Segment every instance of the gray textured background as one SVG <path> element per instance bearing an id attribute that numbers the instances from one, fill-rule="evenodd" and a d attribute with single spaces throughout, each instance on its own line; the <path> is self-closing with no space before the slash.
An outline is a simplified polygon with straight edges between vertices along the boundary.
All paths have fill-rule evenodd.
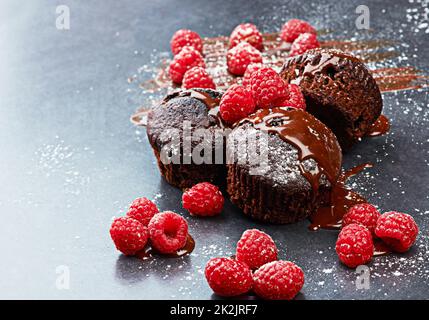
<path id="1" fill-rule="evenodd" d="M 244 217 L 228 203 L 219 218 L 202 220 L 192 218 L 180 208 L 181 192 L 167 185 L 160 177 L 143 130 L 134 128 L 129 121 L 130 113 L 153 97 L 126 81 L 129 76 L 147 77 L 152 65 L 168 50 L 170 36 L 179 28 L 191 28 L 205 36 L 227 35 L 240 22 L 251 21 L 267 32 L 279 30 L 283 22 L 293 17 L 306 18 L 319 29 L 330 28 L 333 32 L 321 38 L 383 38 L 399 40 L 396 48 L 403 53 L 400 57 L 380 65 L 414 65 L 428 72 L 427 2 L 387 1 L 367 1 L 371 14 L 371 33 L 355 29 L 355 8 L 361 1 L 327 1 L 313 4 L 308 1 L 114 1 L 0 1 L 0 200 L 0 298 L 62 298 L 201 299 L 215 298 L 201 275 L 205 262 L 211 257 L 231 254 L 242 231 L 251 227 L 261 228 L 271 234 L 280 247 L 280 257 L 297 262 L 306 273 L 306 284 L 298 299 L 388 299 L 429 298 L 428 189 L 429 110 L 427 90 L 383 94 L 386 113 L 393 121 L 390 135 L 364 141 L 345 157 L 344 168 L 367 161 L 375 163 L 376 167 L 353 180 L 355 187 L 383 210 L 401 210 L 414 215 L 422 230 L 417 243 L 408 254 L 376 258 L 370 265 L 371 285 L 370 290 L 357 290 L 355 286 L 356 273 L 339 264 L 334 249 L 337 232 L 307 232 L 307 221 L 288 226 L 274 226 L 258 224 Z M 108 231 L 112 217 L 122 214 L 129 203 L 138 196 L 155 197 L 160 208 L 176 210 L 188 218 L 191 232 L 198 244 L 193 255 L 182 259 L 156 259 L 148 262 L 122 256 L 114 250 Z M 67 3 L 71 12 L 71 30 L 62 32 L 55 28 L 55 6 Z M 70 269 L 70 290 L 58 290 L 56 268 L 63 265 Z"/>

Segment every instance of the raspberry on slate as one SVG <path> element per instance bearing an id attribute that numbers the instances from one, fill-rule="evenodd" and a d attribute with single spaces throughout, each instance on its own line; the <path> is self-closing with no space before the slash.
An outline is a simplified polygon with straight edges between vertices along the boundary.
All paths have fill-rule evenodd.
<path id="1" fill-rule="evenodd" d="M 148 226 L 149 223 L 152 217 L 159 212 L 159 211 L 157 207 L 153 202 L 148 199 L 144 197 L 140 198 L 138 198 L 133 201 L 126 215 L 131 218 L 135 219 L 142 223 L 144 226 Z"/>
<path id="2" fill-rule="evenodd" d="M 276 106 L 281 107 L 291 107 L 293 108 L 305 110 L 306 108 L 306 104 L 305 99 L 299 86 L 294 84 L 288 84 L 289 97 L 281 102 Z"/>
<path id="3" fill-rule="evenodd" d="M 176 252 L 178 250 L 184 247 L 186 243 L 188 235 L 188 225 L 185 219 L 180 215 L 170 211 L 167 211 L 156 214 L 149 223 L 149 234 L 152 246 L 159 252 L 167 254 Z"/>
<path id="4" fill-rule="evenodd" d="M 186 71 L 196 66 L 205 67 L 205 64 L 202 55 L 192 47 L 186 46 L 178 53 L 170 63 L 169 70 L 169 74 L 172 81 L 178 84 L 181 84 L 184 75 Z"/>
<path id="5" fill-rule="evenodd" d="M 266 264 L 256 270 L 253 276 L 254 283 L 253 288 L 256 294 L 262 298 L 273 300 L 291 300 L 297 295 L 304 285 L 304 274 L 301 268 L 289 261 L 281 261 L 273 261 Z"/>
<path id="6" fill-rule="evenodd" d="M 289 53 L 289 56 L 293 56 L 302 54 L 311 49 L 319 48 L 321 46 L 320 45 L 315 34 L 309 33 L 304 33 L 300 35 L 294 41 L 291 46 L 291 49 Z"/>
<path id="7" fill-rule="evenodd" d="M 263 47 L 263 40 L 262 35 L 255 25 L 250 23 L 245 23 L 237 26 L 232 32 L 229 39 L 230 48 L 235 46 L 244 41 L 248 43 L 260 51 L 262 51 Z"/>
<path id="8" fill-rule="evenodd" d="M 144 248 L 148 240 L 148 230 L 143 224 L 136 220 L 132 218 L 126 217 L 121 217 L 115 219 L 112 224 L 110 230 L 110 234 L 113 241 L 117 249 L 126 255 L 133 255 Z"/>
<path id="9" fill-rule="evenodd" d="M 292 19 L 283 25 L 281 32 L 281 39 L 287 42 L 292 42 L 301 34 L 306 33 L 310 33 L 316 35 L 317 35 L 317 31 L 307 22 L 302 20 L 296 19 Z"/>
<path id="10" fill-rule="evenodd" d="M 185 46 L 189 46 L 202 53 L 203 46 L 203 42 L 200 36 L 195 32 L 191 30 L 183 29 L 176 31 L 172 38 L 170 42 L 171 48 L 172 51 L 174 55 L 178 54 Z"/>
<path id="11" fill-rule="evenodd" d="M 250 81 L 252 74 L 263 67 L 262 63 L 252 63 L 247 66 L 247 67 L 242 80 L 242 85 L 250 88 Z"/>
<path id="12" fill-rule="evenodd" d="M 267 234 L 259 230 L 255 229 L 249 229 L 244 232 L 241 237 L 237 244 L 236 253 L 236 259 L 248 265 L 250 269 L 254 270 L 269 262 L 277 260 L 278 250 L 272 238 Z"/>
<path id="13" fill-rule="evenodd" d="M 211 216 L 218 215 L 222 211 L 224 203 L 224 198 L 221 192 L 218 187 L 214 185 L 207 182 L 203 182 L 195 185 L 191 188 L 183 193 L 182 198 L 182 203 L 184 208 L 190 212 L 190 214 L 198 216 Z"/>
<path id="14" fill-rule="evenodd" d="M 197 88 L 201 88 L 216 89 L 216 86 L 212 78 L 208 73 L 203 67 L 194 67 L 190 69 L 184 74 L 184 75 L 182 83 L 182 87 L 186 89 Z"/>
<path id="15" fill-rule="evenodd" d="M 239 44 L 227 51 L 227 64 L 229 72 L 235 75 L 239 75 L 239 76 L 243 75 L 247 67 L 251 63 L 262 63 L 262 56 L 261 52 L 246 42 L 240 42 Z"/>
<path id="16" fill-rule="evenodd" d="M 336 251 L 341 262 L 350 268 L 354 268 L 360 265 L 367 264 L 371 260 L 374 251 L 374 247 L 371 232 L 364 226 L 357 224 L 349 224 L 343 228 L 339 234 L 336 244 Z"/>
<path id="17" fill-rule="evenodd" d="M 221 99 L 220 106 L 220 112 L 221 118 L 225 121 L 229 123 L 233 123 L 245 117 L 251 113 L 255 110 L 255 104 L 250 90 L 240 85 L 235 84 L 230 86 L 224 94 Z"/>
<path id="18" fill-rule="evenodd" d="M 211 258 L 208 262 L 205 268 L 205 276 L 210 287 L 217 295 L 224 296 L 237 296 L 248 292 L 252 286 L 252 275 L 248 266 L 241 262 L 228 258 Z"/>
<path id="19" fill-rule="evenodd" d="M 404 213 L 396 212 L 387 212 L 381 215 L 378 219 L 375 231 L 376 236 L 380 238 L 396 252 L 406 252 L 414 243 L 418 235 L 419 229 L 412 216 Z"/>
<path id="20" fill-rule="evenodd" d="M 270 68 L 265 67 L 258 70 L 252 74 L 250 82 L 251 91 L 256 105 L 261 108 L 268 108 L 273 106 L 278 102 L 289 98 L 289 93 L 285 81 L 278 75 L 276 71 Z"/>
<path id="21" fill-rule="evenodd" d="M 343 228 L 349 224 L 356 223 L 365 226 L 374 236 L 374 233 L 378 218 L 380 217 L 380 213 L 373 205 L 366 203 L 362 203 L 356 205 L 349 209 L 349 211 L 343 216 L 342 225 Z"/>

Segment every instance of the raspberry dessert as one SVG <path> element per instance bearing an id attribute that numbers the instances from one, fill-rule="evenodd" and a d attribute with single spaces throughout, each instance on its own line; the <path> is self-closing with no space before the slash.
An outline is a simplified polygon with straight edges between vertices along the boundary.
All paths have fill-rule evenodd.
<path id="1" fill-rule="evenodd" d="M 378 219 L 375 231 L 376 236 L 380 238 L 396 252 L 406 252 L 414 243 L 418 235 L 419 229 L 412 216 L 404 213 L 396 212 L 387 212 L 381 215 Z"/>
<path id="2" fill-rule="evenodd" d="M 335 136 L 325 125 L 303 110 L 289 108 L 274 108 L 272 109 L 261 109 L 238 123 L 228 137 L 227 145 L 228 165 L 227 188 L 231 201 L 241 209 L 247 215 L 255 219 L 275 223 L 291 223 L 306 218 L 318 208 L 329 195 L 331 188 L 336 182 L 340 173 L 342 157 L 341 149 Z M 260 146 L 251 152 L 252 148 L 246 147 L 249 140 Z"/>
<path id="3" fill-rule="evenodd" d="M 121 217 L 115 219 L 112 224 L 110 230 L 110 234 L 113 241 L 117 249 L 121 252 L 126 255 L 134 255 L 145 247 L 147 243 L 149 235 L 148 230 L 143 224 L 136 220 L 132 218 L 128 217 Z"/>
<path id="4" fill-rule="evenodd" d="M 346 226 L 341 230 L 336 243 L 336 251 L 341 262 L 350 268 L 354 268 L 360 265 L 369 263 L 372 258 L 374 251 L 374 246 L 371 232 L 365 227 L 361 225 L 353 223 Z"/>
<path id="5" fill-rule="evenodd" d="M 364 226 L 374 235 L 375 230 L 378 218 L 380 217 L 380 213 L 373 205 L 366 203 L 361 203 L 363 204 L 358 204 L 349 209 L 349 210 L 344 216 L 342 222 L 342 226 L 343 228 L 348 225 L 354 223 L 359 224 Z"/>
<path id="6" fill-rule="evenodd" d="M 204 68 L 200 67 L 194 67 L 190 69 L 184 74 L 184 75 L 182 83 L 182 87 L 186 89 L 199 88 L 216 89 L 216 86 L 212 78 Z"/>
<path id="7" fill-rule="evenodd" d="M 145 226 L 147 226 L 154 215 L 158 213 L 159 211 L 157 207 L 153 202 L 148 199 L 144 197 L 140 198 L 138 198 L 132 202 L 132 203 L 127 213 L 127 216 L 134 219 L 138 220 L 140 222 Z"/>
<path id="8" fill-rule="evenodd" d="M 382 107 L 382 99 L 379 88 L 367 67 L 356 57 L 337 50 L 315 49 L 298 56 L 292 57 L 287 59 L 280 73 L 281 77 L 289 83 L 299 85 L 306 101 L 307 110 L 328 126 L 336 135 L 343 149 L 347 149 L 362 138 L 370 129 L 381 113 Z"/>
<path id="9" fill-rule="evenodd" d="M 202 67 L 206 67 L 202 56 L 200 52 L 196 50 L 192 47 L 186 46 L 177 54 L 171 62 L 169 68 L 169 75 L 171 79 L 174 83 L 181 84 L 185 73 L 190 69 L 197 66 Z"/>
<path id="10" fill-rule="evenodd" d="M 223 208 L 224 203 L 224 199 L 222 194 L 218 187 L 214 185 L 207 182 L 203 182 L 195 185 L 191 188 L 183 193 L 182 197 L 182 201 L 183 207 L 190 212 L 190 214 L 197 216 L 214 216 L 220 214 Z"/>
<path id="11" fill-rule="evenodd" d="M 178 54 L 185 46 L 189 46 L 202 53 L 203 46 L 203 42 L 200 36 L 195 32 L 191 30 L 186 29 L 182 29 L 177 31 L 176 32 L 173 36 L 170 42 L 171 49 L 174 55 Z"/>
<path id="12" fill-rule="evenodd" d="M 295 264 L 289 261 L 274 261 L 266 264 L 261 267 L 254 273 L 253 278 L 254 283 L 253 288 L 256 294 L 264 299 L 275 300 L 291 300 L 297 295 L 304 285 L 304 274 L 301 268 L 300 268 Z"/>
<path id="13" fill-rule="evenodd" d="M 224 127 L 218 115 L 221 93 L 210 89 L 192 89 L 176 92 L 167 96 L 161 103 L 149 111 L 147 119 L 147 135 L 156 157 L 161 174 L 167 182 L 182 189 L 191 187 L 200 182 L 209 182 L 224 181 L 226 172 L 223 159 L 220 164 L 214 155 L 223 153 L 224 146 L 215 143 L 214 137 L 209 147 L 213 149 L 210 163 L 195 163 L 195 157 L 188 156 L 202 142 L 203 138 L 192 140 L 189 145 L 184 145 L 183 137 L 185 130 L 184 125 L 189 124 L 189 131 L 192 135 L 197 129 L 207 129 L 216 138 L 216 130 Z M 192 149 L 184 153 L 184 147 Z"/>
<path id="14" fill-rule="evenodd" d="M 262 56 L 261 52 L 246 42 L 240 42 L 239 44 L 227 51 L 227 61 L 228 71 L 233 74 L 240 76 L 244 74 L 248 65 L 252 63 L 262 63 Z"/>
<path id="15" fill-rule="evenodd" d="M 246 42 L 248 43 L 260 51 L 264 50 L 263 49 L 263 40 L 262 35 L 254 24 L 249 23 L 245 23 L 237 26 L 233 31 L 230 36 L 229 40 L 230 48 L 231 48 L 237 45 L 241 42 Z"/>
<path id="16" fill-rule="evenodd" d="M 279 102 L 289 97 L 289 93 L 287 87 L 287 85 L 274 69 L 265 67 L 253 72 L 250 81 L 250 85 L 253 97 L 257 106 L 261 108 L 266 108 L 274 106 Z"/>
<path id="17" fill-rule="evenodd" d="M 306 33 L 317 35 L 317 31 L 307 22 L 302 20 L 296 19 L 292 19 L 283 25 L 281 32 L 281 39 L 287 42 L 293 42 L 300 35 Z"/>
<path id="18" fill-rule="evenodd" d="M 317 39 L 317 36 L 311 33 L 304 33 L 300 35 L 293 41 L 289 55 L 291 57 L 293 56 L 302 54 L 311 49 L 320 48 L 320 45 Z"/>
<path id="19" fill-rule="evenodd" d="M 241 237 L 237 244 L 236 253 L 236 259 L 248 265 L 250 269 L 254 270 L 269 262 L 277 260 L 278 250 L 272 238 L 267 234 L 263 232 L 256 229 L 251 229 L 245 231 Z"/>
<path id="20" fill-rule="evenodd" d="M 180 215 L 170 211 L 165 211 L 154 216 L 151 220 L 148 227 L 150 239 L 153 248 L 155 248 L 159 253 L 168 254 L 174 253 L 185 246 L 188 236 L 188 225 L 185 219 Z"/>
<path id="21" fill-rule="evenodd" d="M 248 266 L 242 262 L 234 260 L 230 258 L 211 258 L 208 262 L 205 268 L 205 276 L 210 287 L 217 295 L 224 296 L 237 296 L 248 292 L 252 286 L 252 275 Z"/>
<path id="22" fill-rule="evenodd" d="M 255 105 L 252 95 L 249 89 L 243 86 L 237 85 L 231 85 L 222 97 L 220 104 L 220 113 L 221 117 L 225 122 L 229 123 L 233 123 L 245 117 L 254 111 Z"/>
<path id="23" fill-rule="evenodd" d="M 258 70 L 262 68 L 263 64 L 261 63 L 252 63 L 248 65 L 242 79 L 242 85 L 250 88 L 250 82 L 252 74 Z"/>

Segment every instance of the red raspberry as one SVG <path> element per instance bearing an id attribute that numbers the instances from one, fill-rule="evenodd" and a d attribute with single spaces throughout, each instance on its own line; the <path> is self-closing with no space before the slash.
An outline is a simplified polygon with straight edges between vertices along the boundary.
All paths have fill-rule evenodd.
<path id="1" fill-rule="evenodd" d="M 311 33 L 304 33 L 300 35 L 299 35 L 297 39 L 295 39 L 291 46 L 291 49 L 289 53 L 289 56 L 293 56 L 302 54 L 311 49 L 317 48 L 321 47 L 317 39 L 317 36 Z"/>
<path id="2" fill-rule="evenodd" d="M 180 215 L 170 211 L 166 211 L 161 213 L 156 214 L 151 220 L 148 227 L 152 246 L 161 253 L 173 253 L 185 246 L 188 235 L 188 225 L 185 219 Z"/>
<path id="3" fill-rule="evenodd" d="M 292 42 L 301 34 L 306 33 L 310 33 L 316 35 L 317 35 L 317 31 L 307 22 L 302 20 L 296 19 L 292 19 L 283 25 L 281 32 L 281 39 L 287 42 Z"/>
<path id="4" fill-rule="evenodd" d="M 277 106 L 282 107 L 291 107 L 293 108 L 305 110 L 306 108 L 305 98 L 304 97 L 299 86 L 294 84 L 288 84 L 288 89 L 290 96 L 286 99 L 285 100 L 280 102 Z"/>
<path id="5" fill-rule="evenodd" d="M 235 84 L 230 86 L 224 94 L 221 99 L 220 106 L 220 114 L 223 120 L 229 123 L 233 123 L 245 117 L 254 111 L 255 107 L 255 104 L 251 94 L 250 90 L 242 86 Z"/>
<path id="6" fill-rule="evenodd" d="M 208 262 L 205 268 L 205 276 L 210 287 L 217 295 L 224 296 L 235 296 L 243 294 L 249 291 L 252 286 L 252 275 L 248 266 L 241 262 L 228 258 L 211 258 Z"/>
<path id="7" fill-rule="evenodd" d="M 227 64 L 229 72 L 235 75 L 239 75 L 239 76 L 243 75 L 247 67 L 251 63 L 262 63 L 262 53 L 250 45 L 246 42 L 240 42 L 239 44 L 231 49 L 227 53 Z"/>
<path id="8" fill-rule="evenodd" d="M 341 262 L 351 268 L 354 268 L 360 265 L 368 263 L 371 259 L 373 255 L 374 247 L 371 232 L 364 226 L 357 224 L 349 224 L 343 228 L 339 234 L 336 244 L 336 251 Z"/>
<path id="9" fill-rule="evenodd" d="M 252 63 L 247 66 L 247 67 L 242 80 L 242 85 L 250 88 L 250 81 L 252 74 L 263 67 L 264 66 L 260 63 Z"/>
<path id="10" fill-rule="evenodd" d="M 236 255 L 237 260 L 247 264 L 251 270 L 256 269 L 269 262 L 277 260 L 277 256 L 278 252 L 277 248 L 272 238 L 267 234 L 263 232 L 256 229 L 249 229 L 244 232 L 237 244 Z"/>
<path id="11" fill-rule="evenodd" d="M 197 88 L 203 88 L 216 89 L 216 86 L 212 78 L 204 68 L 200 67 L 194 67 L 190 69 L 184 74 L 182 87 L 186 89 Z"/>
<path id="12" fill-rule="evenodd" d="M 272 106 L 278 102 L 288 98 L 289 94 L 287 89 L 287 85 L 282 78 L 278 75 L 276 71 L 270 68 L 264 67 L 253 73 L 251 77 L 250 84 L 253 97 L 255 102 L 258 107 L 265 108 Z"/>
<path id="13" fill-rule="evenodd" d="M 196 66 L 205 67 L 205 64 L 203 58 L 200 53 L 191 47 L 187 46 L 182 49 L 174 58 L 170 63 L 169 72 L 170 77 L 172 81 L 178 84 L 181 84 L 184 75 L 186 71 Z"/>
<path id="14" fill-rule="evenodd" d="M 207 182 L 203 182 L 195 185 L 187 191 L 183 193 L 182 198 L 183 207 L 187 210 L 193 215 L 200 216 L 211 216 L 218 215 L 222 211 L 224 203 L 224 198 L 221 192 L 218 187 L 214 185 Z"/>
<path id="15" fill-rule="evenodd" d="M 262 298 L 273 300 L 290 300 L 294 298 L 302 288 L 304 284 L 304 274 L 301 268 L 289 261 L 283 261 L 273 261 L 266 264 L 259 268 L 253 275 L 255 293 Z"/>
<path id="16" fill-rule="evenodd" d="M 172 38 L 170 42 L 171 48 L 172 51 L 174 55 L 178 54 L 185 46 L 189 46 L 202 53 L 203 46 L 203 42 L 200 36 L 196 32 L 189 30 L 185 29 L 181 29 L 181 30 L 176 31 Z"/>
<path id="17" fill-rule="evenodd" d="M 235 46 L 244 41 L 248 43 L 260 51 L 264 50 L 263 49 L 263 40 L 262 35 L 255 25 L 250 23 L 245 23 L 237 26 L 232 32 L 229 39 L 230 47 L 231 48 Z"/>
<path id="18" fill-rule="evenodd" d="M 386 212 L 379 217 L 375 231 L 376 236 L 380 238 L 396 252 L 406 252 L 414 243 L 419 231 L 418 227 L 412 216 L 404 213 L 396 212 Z"/>
<path id="19" fill-rule="evenodd" d="M 138 198 L 133 201 L 127 213 L 127 216 L 131 218 L 135 219 L 142 223 L 144 226 L 148 225 L 152 217 L 159 212 L 158 208 L 157 207 L 153 202 L 148 199 L 144 197 L 140 198 Z"/>
<path id="20" fill-rule="evenodd" d="M 363 204 L 358 204 L 349 209 L 349 211 L 343 216 L 342 223 L 343 228 L 348 225 L 354 223 L 364 226 L 374 235 L 374 233 L 378 218 L 380 217 L 380 213 L 373 205 L 366 203 L 361 203 Z"/>
<path id="21" fill-rule="evenodd" d="M 149 233 L 147 228 L 137 220 L 127 217 L 121 217 L 115 219 L 112 224 L 110 230 L 110 234 L 113 241 L 117 249 L 126 255 L 133 255 L 144 248 L 148 240 Z"/>

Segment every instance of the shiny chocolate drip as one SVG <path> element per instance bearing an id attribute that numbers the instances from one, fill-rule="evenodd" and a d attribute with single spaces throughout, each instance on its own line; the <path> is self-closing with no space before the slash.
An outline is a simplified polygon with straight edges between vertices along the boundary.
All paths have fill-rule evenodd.
<path id="1" fill-rule="evenodd" d="M 390 127 L 389 119 L 385 116 L 384 115 L 380 115 L 378 119 L 372 124 L 369 130 L 366 134 L 366 136 L 372 137 L 379 136 L 383 135 L 389 131 Z"/>
<path id="2" fill-rule="evenodd" d="M 162 254 L 163 257 L 164 256 L 175 258 L 177 258 L 185 256 L 193 252 L 193 251 L 195 247 L 195 242 L 193 238 L 188 234 L 185 246 L 182 248 L 173 253 L 169 254 Z M 148 259 L 154 256 L 155 255 L 161 255 L 161 254 L 156 251 L 152 246 L 148 245 L 147 246 L 136 254 L 137 257 L 144 260 Z"/>
<path id="3" fill-rule="evenodd" d="M 324 174 L 333 186 L 336 182 L 341 168 L 341 162 L 342 158 L 341 151 L 335 138 L 330 130 L 323 124 L 305 111 L 297 109 L 274 108 L 272 109 L 261 109 L 252 115 L 239 122 L 239 124 L 246 122 L 252 123 L 253 127 L 262 131 L 278 134 L 282 139 L 291 144 L 298 150 L 299 167 L 301 172 L 310 183 L 314 191 L 317 191 L 321 175 Z M 306 171 L 302 162 L 308 159 L 314 159 L 317 163 L 317 169 L 311 172 Z"/>

